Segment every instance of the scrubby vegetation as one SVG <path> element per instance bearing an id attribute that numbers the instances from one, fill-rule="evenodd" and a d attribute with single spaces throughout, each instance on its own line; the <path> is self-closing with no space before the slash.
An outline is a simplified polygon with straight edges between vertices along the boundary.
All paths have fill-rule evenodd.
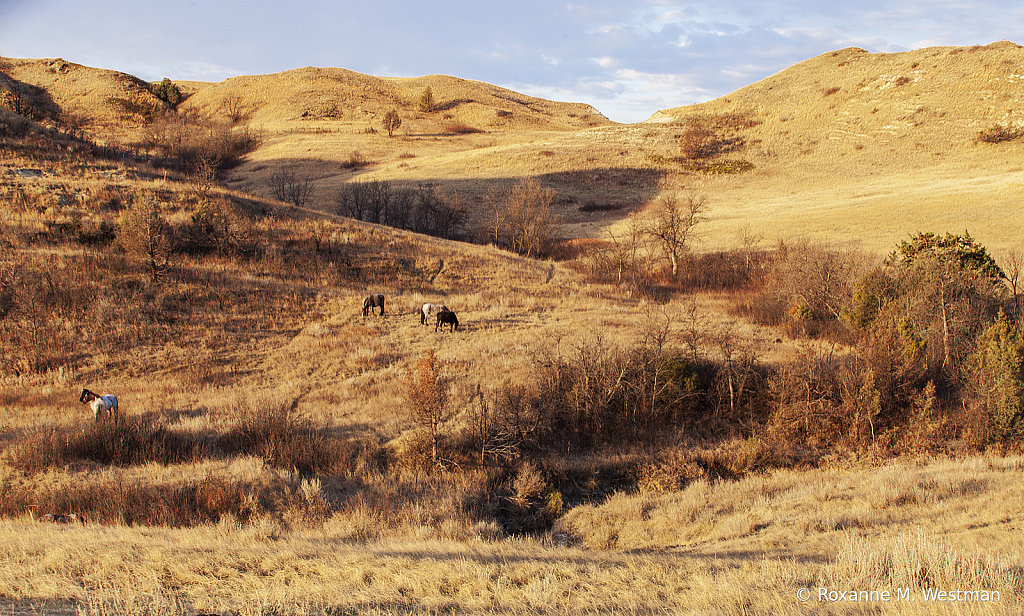
<path id="1" fill-rule="evenodd" d="M 746 228 L 734 249 L 698 243 L 717 193 L 687 175 L 666 180 L 639 202 L 569 200 L 552 185 L 650 182 L 664 175 L 614 167 L 513 181 L 503 178 L 471 198 L 447 185 L 354 176 L 377 164 L 357 152 L 340 162 L 346 181 L 316 186 L 302 160 L 268 167 L 260 186 L 267 198 L 227 188 L 223 174 L 263 141 L 260 131 L 203 116 L 183 103 L 136 116 L 138 141 L 99 144 L 29 89 L 16 86 L 0 116 L 3 216 L 0 222 L 0 443 L 0 517 L 11 535 L 45 513 L 75 511 L 91 524 L 140 533 L 195 533 L 210 546 L 237 540 L 238 559 L 205 556 L 175 567 L 133 562 L 125 570 L 143 571 L 152 605 L 139 608 L 140 594 L 122 601 L 88 573 L 68 573 L 80 586 L 46 595 L 63 598 L 105 593 L 105 599 L 79 606 L 83 613 L 142 610 L 192 611 L 219 602 L 190 595 L 207 578 L 256 589 L 287 565 L 277 591 L 315 577 L 303 563 L 375 541 L 461 541 L 459 550 L 565 550 L 583 563 L 558 575 L 587 587 L 652 584 L 647 598 L 605 597 L 610 610 L 750 607 L 741 596 L 710 602 L 693 584 L 729 585 L 741 576 L 732 565 L 695 565 L 677 551 L 719 541 L 754 542 L 769 528 L 775 542 L 819 541 L 832 533 L 890 525 L 899 516 L 978 509 L 983 489 L 1001 490 L 1024 443 L 1024 341 L 1013 252 L 999 262 L 969 234 L 916 232 L 883 258 L 851 249 L 791 240 L 763 247 L 763 235 Z M 420 589 L 405 588 L 379 566 L 404 557 L 397 549 L 349 576 L 322 564 L 338 589 L 373 591 L 369 598 L 348 604 L 321 588 L 299 611 L 458 609 L 592 611 L 583 599 L 495 588 L 527 588 L 539 571 L 487 571 L 489 555 Z M 905 537 L 892 549 L 872 547 L 850 536 L 834 560 L 791 572 L 781 551 L 746 574 L 794 586 L 883 578 L 893 584 L 949 583 L 1019 591 L 1019 562 L 952 552 L 931 537 Z M 747 114 L 700 115 L 678 136 L 681 158 L 694 166 L 727 165 L 759 120 Z M 116 391 L 125 417 L 119 422 L 93 423 L 76 400 L 81 386 Z M 598 237 L 569 239 L 563 212 L 621 212 L 623 221 Z M 435 299 L 458 311 L 462 328 L 445 334 L 420 326 L 415 310 Z M 357 303 L 370 291 L 388 294 L 387 316 L 360 317 Z M 922 470 L 904 459 L 921 454 L 955 459 L 956 471 Z M 930 579 L 902 568 L 896 548 L 929 563 Z M 847 472 L 872 473 L 862 494 L 834 477 Z M 795 491 L 815 512 L 775 513 Z M 0 597 L 28 597 L 20 582 L 3 582 Z M 438 110 L 428 87 L 419 102 L 421 114 Z M 274 594 L 261 613 L 296 604 Z M 616 562 L 621 550 L 662 551 Z M 688 574 L 686 585 L 668 580 L 681 563 Z M 782 605 L 780 596 L 762 593 L 760 605 Z M 773 534 L 797 524 L 800 536 Z M 491 579 L 487 592 L 467 579 Z M 295 552 L 277 549 L 287 536 Z"/>

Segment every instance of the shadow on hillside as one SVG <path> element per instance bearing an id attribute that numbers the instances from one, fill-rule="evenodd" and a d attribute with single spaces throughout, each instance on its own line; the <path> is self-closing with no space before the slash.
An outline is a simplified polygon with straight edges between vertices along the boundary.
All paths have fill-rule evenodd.
<path id="1" fill-rule="evenodd" d="M 48 91 L 41 87 L 19 81 L 6 73 L 0 70 L 0 105 L 17 114 L 27 119 L 39 122 L 47 120 L 57 121 L 61 114 L 61 110 Z"/>
<path id="2" fill-rule="evenodd" d="M 598 218 L 612 218 L 624 216 L 658 196 L 662 180 L 670 173 L 664 169 L 603 166 L 599 167 L 537 174 L 533 176 L 541 186 L 554 192 L 554 206 L 567 222 L 576 222 Z M 361 177 L 376 170 L 374 163 L 357 169 L 347 168 L 344 163 L 328 163 L 304 159 L 282 159 L 275 162 L 277 168 L 290 169 L 299 177 L 313 182 L 314 200 L 326 211 L 333 211 L 337 189 L 325 189 L 325 184 L 337 185 L 338 181 L 348 183 L 364 181 Z M 475 178 L 450 178 L 442 177 L 413 180 L 392 179 L 387 181 L 395 187 L 428 187 L 459 195 L 476 213 L 480 213 L 490 197 L 521 182 L 523 178 L 510 176 L 492 176 Z"/>
<path id="3" fill-rule="evenodd" d="M 813 554 L 794 555 L 793 549 L 766 547 L 762 550 L 716 550 L 714 555 L 694 553 L 693 549 L 701 546 L 665 546 L 665 547 L 616 551 L 601 551 L 599 559 L 604 566 L 630 567 L 634 565 L 635 556 L 645 554 L 672 554 L 679 558 L 703 561 L 711 559 L 721 560 L 734 559 L 743 562 L 761 559 L 772 561 L 794 561 L 801 564 L 825 564 L 830 562 L 830 556 Z M 519 555 L 505 552 L 493 554 L 482 551 L 471 553 L 459 550 L 446 551 L 441 546 L 430 550 L 418 545 L 407 550 L 399 549 L 392 549 L 375 552 L 377 556 L 396 558 L 429 558 L 441 561 L 456 561 L 471 560 L 481 564 L 490 564 L 498 562 L 543 562 L 554 563 L 565 562 L 565 554 L 560 552 L 537 552 Z M 570 540 L 567 545 L 558 546 L 573 548 L 573 544 Z"/>

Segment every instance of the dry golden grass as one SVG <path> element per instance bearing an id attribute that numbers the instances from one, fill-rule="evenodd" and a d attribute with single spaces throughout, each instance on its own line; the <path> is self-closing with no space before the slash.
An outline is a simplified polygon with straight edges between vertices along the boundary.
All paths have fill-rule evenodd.
<path id="1" fill-rule="evenodd" d="M 534 176 L 559 194 L 556 203 L 577 236 L 603 237 L 607 225 L 666 190 L 699 184 L 710 195 L 711 218 L 703 233 L 703 247 L 713 250 L 737 245 L 739 231 L 753 223 L 770 243 L 803 239 L 857 245 L 871 251 L 887 251 L 894 241 L 918 230 L 969 232 L 992 250 L 1019 245 L 1021 182 L 1017 140 L 998 144 L 978 143 L 977 135 L 995 125 L 1017 126 L 1022 122 L 1019 87 L 1023 50 L 1005 41 L 982 47 L 943 47 L 891 54 L 871 54 L 854 48 L 823 54 L 712 102 L 658 112 L 645 123 L 625 126 L 610 123 L 588 106 L 538 100 L 482 83 L 441 76 L 386 80 L 332 68 L 305 68 L 272 75 L 236 77 L 217 84 L 179 83 L 190 96 L 181 106 L 210 116 L 247 121 L 265 137 L 264 145 L 228 176 L 228 185 L 250 193 L 268 194 L 267 179 L 281 166 L 292 167 L 314 179 L 316 206 L 329 210 L 339 185 L 355 179 L 383 179 L 414 184 L 440 184 L 463 195 L 480 211 L 485 196 L 498 186 Z M 118 115 L 97 98 L 123 97 L 138 89 L 128 77 L 62 62 L 9 60 L 10 76 L 45 88 L 64 109 L 79 109 L 92 120 L 91 130 L 103 137 L 116 128 Z M 743 118 L 745 125 L 729 130 L 746 144 L 727 156 L 754 163 L 753 172 L 711 177 L 687 172 L 667 159 L 676 156 L 683 123 L 694 116 Z M 393 139 L 379 127 L 379 117 L 397 108 L 404 122 Z M 428 85 L 434 93 L 438 110 L 424 114 L 416 103 Z M 452 134 L 443 128 L 454 123 L 484 130 L 478 134 Z M 123 142 L 140 135 L 141 125 L 121 122 Z M 373 164 L 360 170 L 344 168 L 355 152 Z M 621 208 L 588 213 L 579 208 L 590 203 Z"/>
<path id="2" fill-rule="evenodd" d="M 472 397 L 528 381 L 555 355 L 635 344 L 668 315 L 676 317 L 675 344 L 685 315 L 696 307 L 708 332 L 728 333 L 766 364 L 800 357 L 801 345 L 730 315 L 727 297 L 710 294 L 652 302 L 638 291 L 588 281 L 585 262 L 544 262 L 330 216 L 333 189 L 356 178 L 439 184 L 466 197 L 482 218 L 486 194 L 502 184 L 533 176 L 552 189 L 574 236 L 604 238 L 620 217 L 666 191 L 697 187 L 709 195 L 712 207 L 701 245 L 711 251 L 736 245 L 741 230 L 767 244 L 799 238 L 885 251 L 911 230 L 969 230 L 990 251 L 1019 245 L 1021 180 L 1016 143 L 978 144 L 976 132 L 998 122 L 1016 122 L 1017 78 L 1020 48 L 1002 43 L 985 48 L 870 55 L 850 49 L 816 58 L 718 101 L 660 114 L 643 125 L 613 126 L 586 106 L 551 103 L 455 78 L 377 79 L 337 69 L 305 69 L 214 84 L 182 83 L 187 108 L 257 126 L 264 143 L 205 196 L 238 207 L 261 248 L 249 254 L 181 254 L 167 280 L 153 286 L 104 239 L 127 199 L 140 190 L 160 200 L 171 224 L 186 229 L 201 201 L 180 175 L 135 163 L 91 161 L 16 144 L 2 151 L 4 207 L 0 224 L 5 266 L 37 270 L 68 296 L 65 310 L 6 331 L 37 329 L 37 371 L 20 361 L 0 379 L 0 443 L 5 448 L 0 483 L 18 512 L 0 522 L 0 600 L 12 610 L 58 611 L 74 604 L 81 615 L 233 611 L 240 614 L 299 613 L 934 613 L 934 603 L 820 604 L 816 590 L 960 589 L 1002 592 L 999 605 L 956 604 L 956 613 L 1016 613 L 1021 592 L 1019 459 L 987 457 L 955 461 L 898 461 L 874 470 L 837 459 L 834 466 L 721 479 L 763 466 L 762 457 L 789 455 L 756 438 L 720 441 L 706 458 L 729 466 L 714 472 L 696 465 L 686 442 L 657 450 L 686 452 L 677 460 L 625 449 L 551 463 L 581 493 L 550 533 L 509 539 L 480 502 L 529 479 L 523 468 L 427 471 L 415 462 L 416 430 L 403 398 L 406 375 L 425 352 L 435 352 L 460 413 L 442 427 L 453 434 L 464 428 Z M 4 75 L 45 89 L 61 110 L 90 115 L 81 127 L 98 138 L 136 143 L 145 128 L 141 118 L 124 119 L 106 100 L 149 93 L 129 77 L 61 62 L 7 60 Z M 82 386 L 118 393 L 128 429 L 166 430 L 165 442 L 194 446 L 161 462 L 121 465 L 76 459 L 34 473 L 17 466 L 26 444 L 53 451 L 96 435 L 77 396 Z M 695 176 L 671 160 L 689 115 L 728 113 L 755 118 L 741 129 L 754 170 L 740 175 Z M 286 412 L 314 431 L 309 443 L 329 444 L 330 472 L 303 474 L 265 443 L 255 452 L 238 445 L 244 417 Z M 266 179 L 285 166 L 315 178 L 316 207 L 299 210 L 266 199 Z M 33 520 L 64 503 L 88 505 L 101 516 L 83 527 L 48 526 Z M 452 334 L 419 325 L 417 308 L 438 300 L 456 311 L 463 326 Z M 366 129 L 393 106 L 404 116 L 394 138 Z M 207 517 L 172 516 L 174 494 L 196 496 Z M 386 316 L 361 316 L 361 299 L 370 292 L 387 295 Z M 438 101 L 436 112 L 417 111 L 416 98 L 429 85 Z M 164 527 L 134 525 L 124 511 L 175 521 Z M 609 487 L 627 468 L 637 492 Z M 456 123 L 485 132 L 455 135 L 444 129 Z M 814 601 L 801 603 L 798 588 L 815 589 Z M 370 166 L 345 166 L 357 152 Z M 116 301 L 97 291 L 120 290 Z"/>
<path id="3" fill-rule="evenodd" d="M 912 614 L 949 613 L 1016 614 L 1022 593 L 1020 459 L 983 457 L 956 461 L 899 461 L 880 468 L 826 469 L 802 472 L 782 471 L 714 485 L 698 482 L 675 494 L 616 495 L 601 505 L 577 507 L 547 536 L 496 541 L 487 527 L 462 528 L 441 520 L 428 525 L 397 527 L 387 539 L 359 540 L 351 530 L 361 522 L 338 514 L 318 528 L 287 527 L 269 518 L 243 527 L 228 519 L 217 524 L 186 529 L 86 525 L 55 527 L 26 518 L 0 521 L 0 594 L 10 606 L 77 604 L 83 614 L 187 613 L 231 610 L 237 613 L 446 613 L 543 614 L 647 613 Z M 922 588 L 1000 593 L 999 602 L 967 601 L 944 603 L 923 601 Z M 860 603 L 819 601 L 819 590 L 878 592 L 874 600 Z M 811 590 L 811 600 L 800 601 L 800 588 Z M 896 599 L 907 588 L 910 598 Z"/>

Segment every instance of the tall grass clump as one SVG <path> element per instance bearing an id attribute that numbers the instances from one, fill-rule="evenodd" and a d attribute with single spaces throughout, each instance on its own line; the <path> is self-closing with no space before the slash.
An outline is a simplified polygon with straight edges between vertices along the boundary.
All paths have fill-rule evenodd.
<path id="1" fill-rule="evenodd" d="M 92 463 L 117 466 L 138 466 L 153 463 L 166 465 L 180 463 L 209 455 L 200 439 L 169 430 L 151 419 L 140 417 L 127 417 L 117 421 L 88 423 L 85 427 L 41 428 L 7 448 L 3 456 L 4 462 L 23 473 L 34 474 L 79 463 Z"/>
<path id="2" fill-rule="evenodd" d="M 911 589 L 917 599 L 924 588 L 969 592 L 976 603 L 981 597 L 974 593 L 998 591 L 1003 596 L 999 602 L 1010 601 L 1024 589 L 1024 580 L 1018 566 L 1009 558 L 967 552 L 947 545 L 941 539 L 923 530 L 901 535 L 894 540 L 876 541 L 860 537 L 848 537 L 840 548 L 833 564 L 821 577 L 821 586 L 836 588 L 864 588 Z"/>
<path id="3" fill-rule="evenodd" d="M 238 418 L 235 426 L 219 437 L 218 442 L 221 449 L 228 455 L 255 455 L 271 466 L 284 469 L 294 469 L 304 474 L 333 474 L 338 466 L 343 464 L 344 450 L 337 443 L 327 438 L 308 421 L 297 415 L 295 402 L 279 400 L 269 397 L 242 397 L 231 406 L 230 415 Z"/>

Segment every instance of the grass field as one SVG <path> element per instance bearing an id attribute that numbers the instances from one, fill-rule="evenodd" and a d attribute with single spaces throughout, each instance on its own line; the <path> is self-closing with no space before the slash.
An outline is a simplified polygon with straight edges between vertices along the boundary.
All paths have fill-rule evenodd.
<path id="1" fill-rule="evenodd" d="M 172 112 L 137 78 L 57 60 L 2 60 L 0 70 L 0 613 L 106 615 L 753 613 L 1013 614 L 1022 590 L 1020 440 L 997 436 L 976 374 L 980 341 L 998 309 L 1018 306 L 1006 290 L 935 305 L 923 291 L 888 329 L 859 330 L 849 322 L 857 284 L 910 232 L 970 232 L 1009 274 L 1019 275 L 1024 189 L 1018 139 L 985 143 L 981 130 L 1019 127 L 1021 47 L 1006 43 L 881 55 L 850 49 L 820 56 L 714 102 L 659 112 L 646 123 L 616 126 L 586 104 L 545 102 L 486 84 L 441 76 L 386 80 L 335 69 L 310 68 L 216 83 L 178 83 L 187 100 Z M 352 183 L 374 179 L 466 206 L 459 242 L 337 216 L 339 194 Z M 533 178 L 564 223 L 549 258 L 528 258 L 486 243 L 502 189 Z M 666 196 L 701 195 L 707 199 L 674 279 L 649 222 Z M 150 239 L 173 237 L 175 250 L 137 249 L 126 214 L 148 205 L 158 215 Z M 78 399 L 82 388 L 118 394 L 122 421 L 98 424 Z M 680 156 L 693 123 L 711 126 L 724 154 L 699 161 Z M 272 178 L 284 169 L 309 182 L 312 197 L 299 205 L 272 198 Z M 441 301 L 459 315 L 456 332 L 421 325 L 417 309 Z M 362 315 L 362 299 L 371 292 L 387 295 L 385 315 Z M 84 526 L 43 523 L 44 514 L 84 514 Z M 389 138 L 380 118 L 394 108 L 403 125 Z M 428 85 L 438 100 L 431 110 L 417 104 Z"/>
<path id="2" fill-rule="evenodd" d="M 397 527 L 380 539 L 362 540 L 352 537 L 352 520 L 336 515 L 317 528 L 285 527 L 271 519 L 243 526 L 231 521 L 185 529 L 134 527 L 51 527 L 23 518 L 0 522 L 4 573 L 0 588 L 12 611 L 50 609 L 74 599 L 79 614 L 175 614 L 187 612 L 255 614 L 278 613 L 452 613 L 551 614 L 636 613 L 922 614 L 945 613 L 1010 614 L 1018 612 L 1021 589 L 1019 458 L 972 457 L 963 460 L 897 461 L 877 467 L 772 472 L 725 484 L 696 483 L 677 493 L 620 494 L 600 505 L 575 508 L 546 535 L 496 540 L 488 527 L 465 529 L 452 524 Z M 962 591 L 957 601 L 926 601 L 922 589 Z M 876 593 L 864 601 L 826 600 L 833 591 Z"/>

